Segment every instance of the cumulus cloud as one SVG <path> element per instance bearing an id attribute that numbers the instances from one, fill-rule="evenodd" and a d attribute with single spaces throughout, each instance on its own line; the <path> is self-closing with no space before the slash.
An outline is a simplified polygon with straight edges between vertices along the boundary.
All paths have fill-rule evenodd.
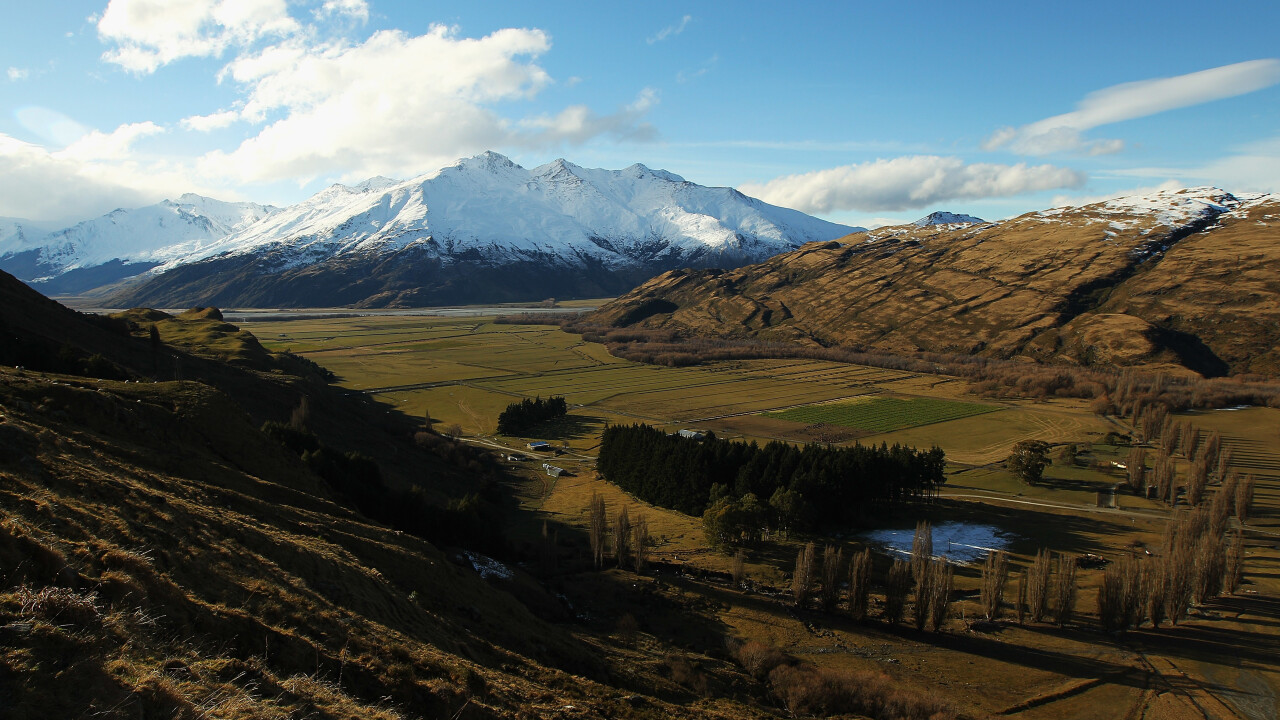
<path id="1" fill-rule="evenodd" d="M 246 46 L 261 38 L 272 36 L 290 36 L 302 28 L 288 13 L 285 0 L 111 0 L 97 23 L 99 38 L 117 46 L 103 54 L 103 59 L 133 72 L 150 73 L 164 65 L 182 58 L 218 56 L 230 46 Z"/>
<path id="2" fill-rule="evenodd" d="M 72 208 L 78 217 L 119 206 L 151 202 L 188 190 L 223 197 L 238 196 L 237 187 L 287 182 L 302 186 L 315 179 L 359 180 L 375 175 L 412 176 L 488 149 L 547 149 L 607 138 L 626 142 L 655 139 L 657 131 L 644 120 L 658 96 L 645 88 L 632 103 L 609 111 L 577 104 L 536 114 L 517 110 L 554 82 L 537 60 L 550 49 L 550 38 L 540 29 L 507 28 L 479 37 L 461 37 L 456 29 L 436 24 L 419 36 L 396 30 L 375 32 L 362 41 L 348 39 L 343 32 L 370 16 L 367 0 L 111 0 L 101 15 L 90 18 L 108 49 L 103 59 L 143 75 L 185 58 L 231 56 L 216 75 L 216 82 L 234 85 L 240 98 L 230 107 L 188 116 L 167 128 L 146 120 L 103 131 L 85 127 L 50 108 L 28 107 L 14 111 L 19 123 L 47 144 L 43 147 L 8 138 L 0 149 L 1 192 L 15 188 L 0 200 L 10 214 L 47 215 L 54 208 Z M 240 123 L 248 129 L 242 141 L 196 156 L 146 154 L 137 149 L 144 138 L 163 132 L 212 132 Z M 29 201 L 35 195 L 52 199 L 48 203 Z"/>
<path id="3" fill-rule="evenodd" d="M 136 207 L 153 203 L 186 190 L 209 193 L 208 189 L 192 185 L 189 169 L 163 160 L 144 163 L 118 157 L 117 149 L 153 132 L 151 128 L 125 126 L 111 133 L 97 133 L 86 137 L 76 150 L 53 151 L 0 134 L 0 215 L 67 224 L 105 213 L 120 207 Z"/>
<path id="4" fill-rule="evenodd" d="M 9 81 L 16 82 L 30 78 L 30 73 L 29 69 L 10 66 L 7 70 L 7 76 Z"/>
<path id="5" fill-rule="evenodd" d="M 287 179 L 307 180 L 335 172 L 346 178 L 414 174 L 445 165 L 462 156 L 497 147 L 543 148 L 562 143 L 579 144 L 599 136 L 641 141 L 655 134 L 641 119 L 657 99 L 651 91 L 644 91 L 637 101 L 611 114 L 600 114 L 584 106 L 571 106 L 555 114 L 512 120 L 491 109 L 495 103 L 529 99 L 551 83 L 551 77 L 534 61 L 551 46 L 548 36 L 538 29 L 503 29 L 481 38 L 460 38 L 455 29 L 436 24 L 425 35 L 411 36 L 399 31 L 380 31 L 361 44 L 334 43 L 314 45 L 298 40 L 283 42 L 236 59 L 227 66 L 225 76 L 247 88 L 241 119 L 268 125 L 231 152 L 215 151 L 200 159 L 203 172 L 241 182 L 265 182 Z"/>
<path id="6" fill-rule="evenodd" d="M 139 139 L 164 132 L 164 128 L 150 121 L 122 125 L 110 133 L 105 133 L 95 130 L 89 132 L 56 154 L 62 158 L 82 161 L 101 160 L 121 160 L 130 157 L 133 144 Z"/>
<path id="7" fill-rule="evenodd" d="M 781 177 L 762 184 L 744 184 L 739 189 L 744 193 L 778 205 L 808 212 L 822 213 L 846 210 L 875 211 L 897 211 L 923 207 L 949 200 L 969 200 L 1010 196 L 1049 189 L 1080 186 L 1085 180 L 1084 174 L 1071 169 L 1049 165 L 965 164 L 960 158 L 932 156 L 905 156 Z"/>
<path id="8" fill-rule="evenodd" d="M 684 15 L 678 23 L 665 27 L 659 31 L 653 36 L 647 38 L 646 42 L 651 45 L 665 40 L 667 37 L 681 34 L 692 20 L 692 15 Z"/>
<path id="9" fill-rule="evenodd" d="M 1147 116 L 1170 110 L 1250 93 L 1280 83 L 1280 59 L 1269 58 L 1243 62 L 1177 76 L 1120 84 L 1091 93 L 1082 100 L 1074 111 L 1052 117 L 1018 128 L 1000 128 L 983 143 L 984 150 L 1005 148 L 1022 155 L 1041 155 L 1063 152 L 1081 152 L 1094 155 L 1113 153 L 1123 149 L 1123 142 L 1115 139 L 1086 139 L 1082 133 L 1096 127 Z"/>

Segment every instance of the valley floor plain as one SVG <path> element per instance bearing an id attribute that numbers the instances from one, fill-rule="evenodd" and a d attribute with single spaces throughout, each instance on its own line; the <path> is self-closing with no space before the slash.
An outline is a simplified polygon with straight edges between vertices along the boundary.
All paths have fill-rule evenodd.
<path id="1" fill-rule="evenodd" d="M 1155 501 L 1119 491 L 1115 508 L 1097 508 L 1097 494 L 1121 483 L 1127 444 L 1108 444 L 1131 430 L 1122 420 L 1094 415 L 1082 400 L 996 400 L 972 395 L 962 378 L 797 359 L 727 361 L 683 368 L 644 365 L 612 357 L 603 347 L 549 325 L 495 323 L 493 317 L 363 316 L 261 321 L 244 324 L 269 348 L 301 354 L 332 370 L 343 387 L 375 396 L 396 410 L 504 454 L 526 453 L 525 443 L 543 439 L 558 449 L 545 459 L 570 471 L 565 477 L 548 478 L 538 458 L 510 463 L 521 508 L 509 533 L 516 542 L 533 543 L 545 521 L 572 533 L 586 527 L 588 500 L 599 492 L 611 509 L 629 505 L 631 514 L 645 513 L 654 539 L 653 559 L 677 575 L 637 577 L 620 570 L 586 574 L 570 582 L 610 587 L 658 584 L 667 595 L 701 598 L 703 614 L 724 635 L 765 642 L 818 666 L 880 671 L 905 687 L 939 692 L 968 716 L 1111 718 L 1275 717 L 1280 676 L 1275 653 L 1280 631 L 1280 453 L 1276 440 L 1280 409 L 1252 408 L 1182 414 L 1205 432 L 1219 430 L 1239 472 L 1258 478 L 1254 516 L 1246 529 L 1245 583 L 1240 593 L 1205 604 L 1175 628 L 1141 628 L 1116 637 L 1097 628 L 1095 596 L 1103 571 L 1082 570 L 1078 621 L 1061 630 L 1039 623 L 1007 624 L 987 635 L 969 630 L 965 620 L 977 617 L 978 568 L 958 567 L 955 615 L 944 632 L 934 636 L 828 614 L 794 611 L 768 590 L 783 588 L 802 539 L 775 538 L 749 551 L 745 569 L 758 591 L 736 589 L 723 576 L 733 560 L 705 546 L 700 519 L 645 504 L 598 478 L 592 470 L 601 432 L 607 423 L 646 423 L 668 429 L 713 430 L 719 437 L 758 441 L 939 445 L 949 458 L 947 482 L 937 503 L 920 511 L 932 520 L 990 524 L 1009 536 L 1015 576 L 1041 549 L 1114 558 L 1158 547 L 1171 511 Z M 564 395 L 570 415 L 525 437 L 495 436 L 498 415 L 508 404 L 525 397 Z M 1014 443 L 1026 439 L 1079 446 L 1079 456 L 1049 465 L 1043 482 L 1029 487 L 1002 467 Z M 920 402 L 921 412 L 883 433 L 852 409 L 885 399 Z M 618 618 L 650 612 L 643 604 L 620 596 L 599 607 Z M 649 630 L 680 619 L 653 616 L 641 625 Z M 915 517 L 889 518 L 885 524 L 912 527 Z M 856 546 L 853 536 L 816 540 Z M 639 662 L 645 649 L 632 645 Z"/>

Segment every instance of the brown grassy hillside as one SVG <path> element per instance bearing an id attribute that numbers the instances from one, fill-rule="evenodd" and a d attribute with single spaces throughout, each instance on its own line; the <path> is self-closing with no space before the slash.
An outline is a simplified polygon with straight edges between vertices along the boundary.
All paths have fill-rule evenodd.
<path id="1" fill-rule="evenodd" d="M 598 310 L 588 323 L 667 329 L 698 336 L 745 337 L 820 345 L 854 345 L 895 352 L 945 352 L 1092 364 L 1153 365 L 1175 363 L 1209 376 L 1235 371 L 1274 372 L 1277 360 L 1274 351 L 1280 292 L 1272 272 L 1280 263 L 1280 201 L 1272 196 L 1242 201 L 1224 192 L 1201 189 L 1158 194 L 1139 202 L 1112 202 L 1032 213 L 998 223 L 924 227 L 902 226 L 855 234 L 831 243 L 815 243 L 756 265 L 729 271 L 671 271 Z"/>
<path id="2" fill-rule="evenodd" d="M 511 564 L 511 577 L 482 577 L 465 556 L 465 532 L 456 547 L 442 529 L 406 520 L 413 533 L 371 519 L 313 463 L 263 432 L 263 420 L 286 421 L 305 395 L 310 409 L 295 423 L 331 453 L 357 448 L 381 469 L 387 492 L 415 488 L 442 509 L 431 517 L 444 521 L 469 511 L 500 517 L 500 502 L 489 499 L 483 455 L 421 429 L 382 406 L 323 384 L 322 371 L 306 360 L 267 352 L 254 339 L 209 310 L 174 316 L 136 310 L 110 321 L 82 316 L 43 300 L 5 274 L 0 276 L 3 367 L 0 372 L 0 714 L 7 718 L 209 718 L 750 717 L 759 714 L 747 705 L 683 706 L 696 697 L 670 680 L 661 665 L 622 665 L 590 634 L 569 623 L 568 607 Z"/>

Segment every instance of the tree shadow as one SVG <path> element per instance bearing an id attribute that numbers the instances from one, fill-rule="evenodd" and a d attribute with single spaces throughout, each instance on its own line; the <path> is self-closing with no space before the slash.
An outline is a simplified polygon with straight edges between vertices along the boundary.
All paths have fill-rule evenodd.
<path id="1" fill-rule="evenodd" d="M 539 424 L 527 432 L 529 437 L 537 437 L 547 440 L 572 440 L 579 439 L 595 434 L 605 421 L 603 417 L 591 415 L 583 415 L 572 413 L 560 418 Z"/>

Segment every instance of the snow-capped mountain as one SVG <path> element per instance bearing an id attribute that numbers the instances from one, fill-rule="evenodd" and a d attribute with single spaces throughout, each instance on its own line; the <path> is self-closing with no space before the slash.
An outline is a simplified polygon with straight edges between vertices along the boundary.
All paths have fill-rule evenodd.
<path id="1" fill-rule="evenodd" d="M 960 214 L 943 211 L 936 211 L 912 223 L 914 226 L 921 227 L 940 225 L 963 224 L 978 224 L 986 222 L 978 217 L 965 214 Z"/>
<path id="2" fill-rule="evenodd" d="M 0 266 L 47 292 L 65 292 L 86 289 L 132 276 L 163 263 L 197 254 L 210 244 L 270 216 L 278 208 L 245 202 L 226 202 L 189 193 L 174 201 L 166 200 L 154 205 L 133 209 L 118 209 L 100 217 L 52 232 L 32 232 L 33 225 L 15 222 L 16 232 L 7 232 L 7 224 L 0 220 Z"/>
<path id="3" fill-rule="evenodd" d="M 622 170 L 587 169 L 561 159 L 529 171 L 499 154 L 488 152 L 404 182 L 379 177 L 354 186 L 336 185 L 217 241 L 165 258 L 152 256 L 158 264 L 145 281 L 118 296 L 118 301 L 133 304 L 287 305 L 292 304 L 422 304 L 540 299 L 550 296 L 598 295 L 622 292 L 658 272 L 676 267 L 732 267 L 766 258 L 816 240 L 830 240 L 858 230 L 752 199 L 733 189 L 702 187 L 671 173 L 636 164 Z"/>
<path id="4" fill-rule="evenodd" d="M 336 185 L 253 226 L 188 255 L 173 258 L 174 265 L 217 256 L 279 251 L 293 255 L 299 262 L 354 253 L 395 252 L 411 246 L 431 247 L 444 257 L 474 250 L 497 263 L 547 255 L 589 256 L 607 265 L 629 264 L 666 253 L 688 257 L 725 256 L 733 261 L 761 259 L 811 241 L 831 239 L 857 230 L 751 199 L 732 189 L 701 187 L 673 174 L 636 165 L 618 171 L 587 169 L 561 159 L 529 171 L 499 154 L 489 152 L 405 182 L 377 178 L 353 187 Z"/>

